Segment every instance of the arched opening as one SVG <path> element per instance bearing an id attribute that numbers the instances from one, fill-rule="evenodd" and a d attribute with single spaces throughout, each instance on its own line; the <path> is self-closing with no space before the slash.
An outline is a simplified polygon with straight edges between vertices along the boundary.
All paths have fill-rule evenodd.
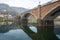
<path id="1" fill-rule="evenodd" d="M 26 13 L 22 18 L 24 22 L 26 21 L 28 23 L 36 23 L 37 21 L 37 20 L 34 15 L 33 15 L 30 13 Z"/>
<path id="2" fill-rule="evenodd" d="M 23 23 L 21 23 L 27 26 L 27 29 L 28 27 L 31 31 L 36 32 L 32 30 L 31 29 L 30 27 L 33 27 L 33 25 L 35 29 L 35 24 L 37 23 L 37 19 L 36 18 L 33 14 L 29 13 L 26 13 L 22 18 Z M 26 25 L 26 24 L 27 24 L 28 25 Z M 36 28 L 36 30 L 37 30 L 37 29 Z"/>
<path id="3" fill-rule="evenodd" d="M 57 7 L 47 14 L 43 19 L 44 20 L 53 20 L 58 16 L 60 15 L 60 6 Z"/>
<path id="4" fill-rule="evenodd" d="M 53 25 L 52 28 L 54 29 L 52 29 L 55 35 L 60 35 L 60 6 L 59 6 L 47 14 L 44 18 L 44 20 L 53 21 L 51 24 L 51 22 L 46 22 L 49 23 L 52 25 L 53 22 L 54 27 Z M 58 36 L 57 37 L 60 39 Z M 58 18 L 58 16 L 59 16 L 59 17 Z M 48 24 L 47 23 L 47 25 L 48 25 Z"/>

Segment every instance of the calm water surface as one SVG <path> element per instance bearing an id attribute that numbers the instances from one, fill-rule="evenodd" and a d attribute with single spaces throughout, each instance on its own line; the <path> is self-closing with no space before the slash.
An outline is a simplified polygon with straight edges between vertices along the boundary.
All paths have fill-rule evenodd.
<path id="1" fill-rule="evenodd" d="M 12 25 L 4 25 L 0 26 L 0 40 L 33 40 L 20 28 L 21 27 L 15 24 L 10 24 Z M 36 33 L 37 31 L 36 27 L 32 26 L 29 27 L 29 28 Z M 55 35 L 59 38 L 60 38 L 60 35 Z"/>

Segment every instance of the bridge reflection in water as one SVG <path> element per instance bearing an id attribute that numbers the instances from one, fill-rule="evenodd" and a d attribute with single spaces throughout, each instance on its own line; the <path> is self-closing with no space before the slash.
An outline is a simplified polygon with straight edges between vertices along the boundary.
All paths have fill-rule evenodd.
<path id="1" fill-rule="evenodd" d="M 33 32 L 28 26 L 26 23 L 22 23 L 21 26 L 21 27 L 24 31 L 25 32 L 34 40 L 59 40 L 56 36 L 55 32 L 54 31 L 54 27 L 50 25 L 47 27 L 48 26 L 43 27 L 44 25 L 42 27 L 38 26 L 37 27 L 37 33 Z M 52 22 L 52 24 L 53 24 L 53 23 Z M 36 25 L 37 25 L 37 24 L 36 23 Z"/>
<path id="2" fill-rule="evenodd" d="M 54 15 L 54 13 L 52 13 L 51 15 L 45 16 L 45 18 L 44 19 L 41 19 L 39 18 L 39 19 L 37 19 L 36 28 L 37 28 L 37 33 L 36 33 L 30 30 L 30 28 L 28 27 L 29 22 L 28 22 L 28 19 L 30 15 L 29 13 L 23 16 L 23 18 L 19 19 L 19 24 L 21 24 L 21 27 L 24 30 L 24 32 L 26 32 L 33 40 L 59 40 L 54 31 L 54 20 L 60 14 L 60 11 L 59 10 L 60 10 L 60 6 L 58 12 L 55 12 L 57 14 L 58 13 L 58 15 Z M 51 15 L 54 15 L 54 16 L 51 16 Z M 51 17 L 51 18 L 50 18 Z M 46 18 L 46 19 L 45 19 Z"/>
<path id="3" fill-rule="evenodd" d="M 28 19 L 30 15 L 33 15 L 30 13 L 25 12 L 27 13 L 24 15 L 23 16 L 19 21 L 19 24 L 21 24 L 21 28 L 34 40 L 59 40 L 56 36 L 55 32 L 54 31 L 54 19 L 58 16 L 60 15 L 60 5 L 52 11 L 46 15 L 45 14 L 45 18 L 43 15 L 40 14 L 44 14 L 42 13 L 40 13 L 39 17 L 40 16 L 37 20 L 37 25 L 36 23 L 37 27 L 36 25 L 37 31 L 37 33 L 34 32 L 30 30 L 31 29 L 27 26 L 28 24 Z M 60 3 L 60 2 L 59 1 L 59 3 Z M 45 10 L 46 10 L 46 9 L 45 8 Z M 41 11 L 40 10 L 40 12 L 41 12 Z M 20 23 L 20 21 L 21 21 L 21 22 Z"/>
<path id="4" fill-rule="evenodd" d="M 21 24 L 22 29 L 34 40 L 59 40 L 56 36 L 56 35 L 54 31 L 54 19 L 58 16 L 60 15 L 60 1 L 56 1 L 58 2 L 55 2 L 49 5 L 44 6 L 40 6 L 39 4 L 38 8 L 31 10 L 28 11 L 21 14 L 23 16 L 19 16 L 21 17 L 20 20 L 18 21 L 21 21 L 21 23 L 19 22 L 19 24 Z M 33 16 L 38 19 L 36 19 L 37 21 L 37 25 L 36 23 L 37 27 L 36 25 L 37 31 L 37 33 L 34 32 L 30 30 L 28 26 L 27 27 L 28 21 L 28 19 L 30 15 L 34 15 Z"/>
<path id="5" fill-rule="evenodd" d="M 31 40 L 60 40 L 56 36 L 55 32 L 54 32 L 54 27 L 53 26 L 47 27 L 46 25 L 45 27 L 41 27 L 38 25 L 36 24 L 37 25 L 36 28 L 37 28 L 37 32 L 35 32 L 30 29 L 29 25 L 32 26 L 30 24 L 28 25 L 28 23 L 19 22 L 18 24 L 21 26 L 18 26 L 16 24 L 11 24 L 11 25 L 2 25 L 2 26 L 0 26 L 0 33 L 5 33 L 6 34 L 7 33 L 8 34 L 8 31 L 12 29 L 22 29 L 31 38 Z M 20 38 L 20 36 L 21 34 L 19 34 L 19 32 L 17 32 L 19 34 L 18 38 Z M 11 40 L 16 38 L 11 38 Z M 7 35 L 5 37 L 7 37 Z M 29 38 L 28 40 L 30 40 Z M 16 34 L 13 34 L 16 35 Z M 8 36 L 8 37 L 10 37 Z M 19 24 L 20 23 L 20 24 Z M 34 30 L 34 29 L 33 29 Z M 16 33 L 16 32 L 15 33 Z M 11 34 L 10 34 L 11 35 Z M 2 35 L 3 36 L 3 35 Z M 1 37 L 1 36 L 0 36 Z M 1 39 L 1 38 L 0 38 Z M 3 38 L 4 39 L 4 38 Z M 22 38 L 23 39 L 23 38 Z M 9 39 L 8 39 L 9 40 Z M 19 39 L 20 40 L 20 39 Z M 24 40 L 25 40 L 25 39 Z"/>

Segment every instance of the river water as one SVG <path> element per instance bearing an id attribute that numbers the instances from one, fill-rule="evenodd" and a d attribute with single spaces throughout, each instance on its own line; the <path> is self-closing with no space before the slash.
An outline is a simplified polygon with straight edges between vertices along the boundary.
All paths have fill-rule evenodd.
<path id="1" fill-rule="evenodd" d="M 27 34 L 20 26 L 13 23 L 14 24 L 6 25 L 0 25 L 0 40 L 32 40 Z M 31 25 L 29 25 L 30 27 L 29 28 L 36 33 L 37 33 L 37 28 Z M 56 35 L 59 39 L 60 39 L 60 35 Z M 28 30 L 27 29 L 27 31 L 28 31 Z"/>

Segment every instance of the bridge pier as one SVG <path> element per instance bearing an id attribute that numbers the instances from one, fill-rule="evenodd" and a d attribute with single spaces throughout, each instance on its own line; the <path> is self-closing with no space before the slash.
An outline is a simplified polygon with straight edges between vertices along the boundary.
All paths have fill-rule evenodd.
<path id="1" fill-rule="evenodd" d="M 37 29 L 38 28 L 37 32 L 40 36 L 39 35 L 40 40 L 58 40 L 58 38 L 57 38 L 55 33 L 54 30 L 54 21 L 52 20 L 39 20 L 38 25 Z M 39 26 L 39 24 L 40 24 L 40 25 Z"/>
<path id="2" fill-rule="evenodd" d="M 38 20 L 38 26 L 41 27 L 52 26 L 54 26 L 54 20 Z"/>

